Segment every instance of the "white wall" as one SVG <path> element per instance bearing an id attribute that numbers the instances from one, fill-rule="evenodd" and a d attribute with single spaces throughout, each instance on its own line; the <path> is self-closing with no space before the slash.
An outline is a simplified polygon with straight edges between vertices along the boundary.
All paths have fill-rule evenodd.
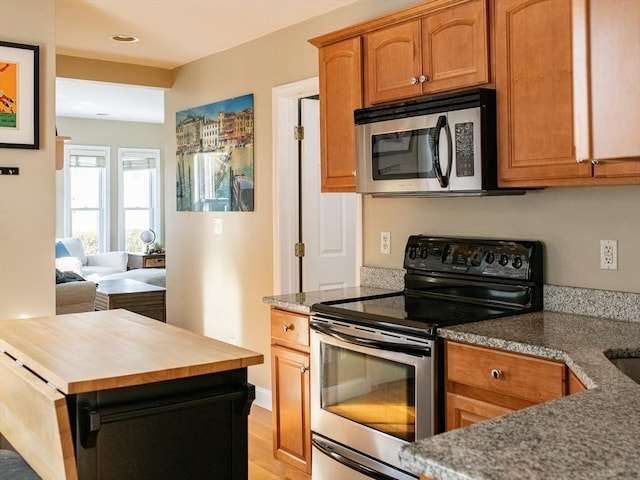
<path id="1" fill-rule="evenodd" d="M 163 166 L 166 160 L 164 152 L 164 124 L 115 121 L 66 117 L 56 117 L 56 124 L 59 135 L 71 137 L 70 144 L 79 145 L 106 146 L 110 147 L 110 173 L 111 187 L 110 217 L 111 233 L 110 240 L 111 250 L 118 250 L 117 230 L 118 224 L 118 192 L 117 188 L 118 174 L 118 148 L 139 148 L 160 149 L 161 162 Z M 56 172 L 56 236 L 64 236 L 64 174 L 62 170 Z M 156 232 L 158 241 L 163 241 L 165 237 L 163 228 Z M 175 187 L 169 192 L 172 199 L 175 195 Z M 160 215 L 164 219 L 164 202 Z"/>
<path id="2" fill-rule="evenodd" d="M 640 186 L 622 186 L 618 187 L 595 187 L 553 188 L 530 192 L 523 196 L 434 199 L 376 199 L 366 196 L 364 203 L 364 229 L 365 265 L 401 269 L 404 245 L 408 236 L 414 234 L 452 235 L 541 240 L 545 245 L 545 283 L 550 284 L 640 293 Z M 618 271 L 600 270 L 599 251 L 601 239 L 618 239 Z M 390 231 L 392 235 L 391 255 L 382 255 L 379 250 L 380 231 Z"/>
<path id="3" fill-rule="evenodd" d="M 54 254 L 55 142 L 55 108 L 54 104 L 55 52 L 55 0 L 3 0 L 0 5 L 2 24 L 0 37 L 2 41 L 40 46 L 40 148 L 36 150 L 14 149 L 0 149 L 0 166 L 20 167 L 20 176 L 0 176 L 0 319 L 54 314 L 55 310 Z"/>
<path id="4" fill-rule="evenodd" d="M 311 38 L 417 2 L 413 1 L 373 1 L 367 0 L 278 32 L 274 34 L 184 66 L 176 70 L 172 89 L 167 92 L 165 99 L 166 145 L 166 246 L 171 259 L 167 266 L 167 312 L 168 322 L 226 341 L 232 341 L 265 355 L 265 364 L 249 368 L 250 381 L 260 387 L 270 390 L 270 335 L 268 306 L 262 303 L 262 297 L 273 294 L 272 229 L 272 158 L 271 91 L 273 87 L 317 76 L 317 50 L 306 41 Z M 175 112 L 249 93 L 254 93 L 255 147 L 255 212 L 176 212 L 175 201 L 170 192 L 175 190 L 175 162 L 170 161 L 169 152 L 175 152 Z M 223 235 L 213 235 L 213 220 L 217 217 L 222 219 Z"/>

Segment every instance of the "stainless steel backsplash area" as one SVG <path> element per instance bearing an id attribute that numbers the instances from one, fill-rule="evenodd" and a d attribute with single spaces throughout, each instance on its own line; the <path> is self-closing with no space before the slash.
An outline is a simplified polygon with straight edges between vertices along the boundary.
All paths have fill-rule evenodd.
<path id="1" fill-rule="evenodd" d="M 640 322 L 640 294 L 635 293 L 552 285 L 544 285 L 544 310 L 608 318 L 618 320 Z M 360 270 L 360 282 L 361 286 L 384 288 L 395 290 L 403 290 L 405 269 L 391 269 L 363 266 Z"/>

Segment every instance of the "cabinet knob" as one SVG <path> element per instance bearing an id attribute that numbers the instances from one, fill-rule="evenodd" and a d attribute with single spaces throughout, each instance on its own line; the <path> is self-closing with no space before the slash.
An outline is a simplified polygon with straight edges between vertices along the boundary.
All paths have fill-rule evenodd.
<path id="1" fill-rule="evenodd" d="M 282 331 L 285 332 L 289 332 L 287 331 L 291 330 L 291 326 L 284 324 L 286 325 L 282 325 Z"/>
<path id="2" fill-rule="evenodd" d="M 304 366 L 300 366 L 302 367 L 300 369 L 301 373 L 306 373 L 308 371 L 308 367 Z"/>
<path id="3" fill-rule="evenodd" d="M 494 379 L 498 379 L 502 377 L 503 376 L 503 372 L 501 370 L 497 369 L 493 369 L 491 372 L 491 374 Z"/>
<path id="4" fill-rule="evenodd" d="M 593 165 L 597 165 L 599 162 L 599 160 L 597 159 L 592 159 L 591 162 Z"/>
<path id="5" fill-rule="evenodd" d="M 419 81 L 420 80 L 416 77 L 412 77 L 411 80 L 411 85 L 416 85 Z"/>
<path id="6" fill-rule="evenodd" d="M 421 75 L 419 78 L 420 83 L 425 83 L 428 79 L 428 77 L 424 75 Z"/>

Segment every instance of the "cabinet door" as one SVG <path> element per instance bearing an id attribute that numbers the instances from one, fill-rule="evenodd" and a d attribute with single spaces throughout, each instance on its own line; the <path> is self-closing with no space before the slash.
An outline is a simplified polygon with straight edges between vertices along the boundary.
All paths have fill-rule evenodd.
<path id="1" fill-rule="evenodd" d="M 359 36 L 320 48 L 319 53 L 320 117 L 321 147 L 321 192 L 355 192 L 355 145 L 354 110 L 362 106 L 362 74 L 361 41 Z"/>
<path id="2" fill-rule="evenodd" d="M 467 397 L 462 395 L 446 393 L 446 423 L 445 427 L 446 431 L 471 425 L 478 422 L 510 413 L 514 410 L 473 398 Z"/>
<path id="3" fill-rule="evenodd" d="M 276 345 L 272 345 L 271 350 L 272 377 L 273 413 L 273 443 L 274 457 L 280 461 L 293 466 L 305 472 L 310 474 L 311 460 L 311 441 L 309 387 L 309 354 L 295 351 Z"/>
<path id="4" fill-rule="evenodd" d="M 503 187 L 522 186 L 544 186 L 558 184 L 568 184 L 567 179 L 592 176 L 590 162 L 577 163 L 574 150 L 574 106 L 573 83 L 572 20 L 571 0 L 495 0 L 496 32 L 495 36 L 499 183 Z"/>
<path id="5" fill-rule="evenodd" d="M 422 71 L 426 78 L 423 88 L 423 93 L 433 93 L 486 83 L 489 81 L 488 35 L 487 7 L 486 0 L 475 0 L 461 5 L 448 8 L 438 13 L 426 16 L 422 22 L 422 39 L 423 67 Z"/>
<path id="6" fill-rule="evenodd" d="M 381 29 L 364 35 L 365 65 L 365 87 L 366 101 L 367 105 L 416 96 L 422 94 L 422 86 L 419 79 L 422 74 L 422 66 L 420 41 L 420 21 L 417 20 Z"/>
<path id="7" fill-rule="evenodd" d="M 640 136 L 637 132 L 640 121 L 640 56 L 640 3 L 636 0 L 618 0 L 613 9 L 610 0 L 590 0 L 590 37 L 593 158 L 599 160 L 594 169 L 594 176 L 599 177 L 622 177 L 633 176 L 640 177 Z"/>

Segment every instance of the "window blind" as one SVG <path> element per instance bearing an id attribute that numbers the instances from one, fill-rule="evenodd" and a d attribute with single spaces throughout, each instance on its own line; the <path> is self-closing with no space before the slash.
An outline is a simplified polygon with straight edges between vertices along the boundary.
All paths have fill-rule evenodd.
<path id="1" fill-rule="evenodd" d="M 106 153 L 104 151 L 79 149 L 69 149 L 69 167 L 80 167 L 105 168 L 107 163 Z"/>

